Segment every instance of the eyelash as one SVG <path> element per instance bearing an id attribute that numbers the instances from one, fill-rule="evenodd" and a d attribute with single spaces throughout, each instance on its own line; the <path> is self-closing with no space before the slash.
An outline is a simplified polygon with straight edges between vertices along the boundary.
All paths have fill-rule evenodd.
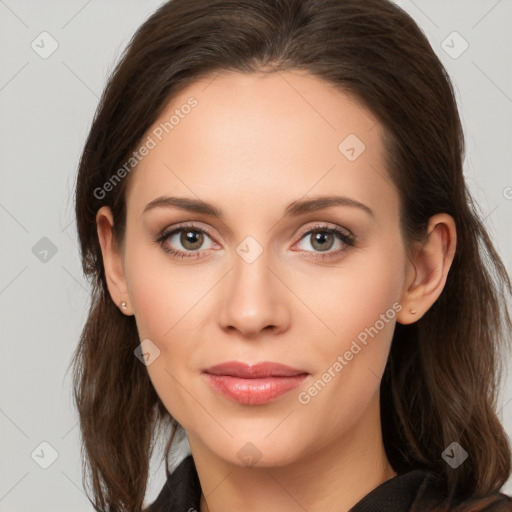
<path id="1" fill-rule="evenodd" d="M 161 246 L 164 251 L 168 253 L 174 258 L 181 259 L 186 258 L 197 259 L 201 257 L 202 251 L 187 251 L 190 255 L 183 251 L 176 250 L 165 245 L 165 242 L 173 235 L 187 230 L 202 233 L 207 235 L 211 238 L 213 238 L 207 230 L 199 227 L 191 223 L 187 223 L 171 229 L 166 229 L 159 234 L 155 241 Z M 318 253 L 318 255 L 312 256 L 307 256 L 315 259 L 324 260 L 333 258 L 341 253 L 346 252 L 350 249 L 355 246 L 355 236 L 351 234 L 347 234 L 339 229 L 319 224 L 314 226 L 300 236 L 299 241 L 315 232 L 321 232 L 336 235 L 347 247 L 337 251 L 325 254 Z M 313 251 L 304 251 L 309 253 Z"/>

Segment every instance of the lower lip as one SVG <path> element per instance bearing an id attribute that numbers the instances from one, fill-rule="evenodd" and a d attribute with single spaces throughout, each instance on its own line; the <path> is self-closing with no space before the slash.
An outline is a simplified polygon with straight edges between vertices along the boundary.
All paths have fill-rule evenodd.
<path id="1" fill-rule="evenodd" d="M 246 405 L 254 405 L 263 404 L 268 402 L 299 386 L 308 374 L 301 374 L 296 376 L 284 377 L 252 378 L 243 378 L 230 376 L 206 374 L 210 384 L 215 390 L 227 397 L 239 403 Z"/>

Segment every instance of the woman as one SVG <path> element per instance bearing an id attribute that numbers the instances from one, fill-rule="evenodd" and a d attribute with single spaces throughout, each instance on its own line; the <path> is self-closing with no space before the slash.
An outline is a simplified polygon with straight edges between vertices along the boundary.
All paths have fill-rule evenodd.
<path id="1" fill-rule="evenodd" d="M 422 32 L 406 13 L 388 0 L 253 0 L 174 0 L 161 6 L 139 29 L 107 84 L 83 152 L 76 187 L 76 212 L 84 269 L 94 282 L 91 307 L 74 360 L 75 395 L 96 510 L 143 510 L 150 458 L 157 438 L 163 433 L 168 481 L 148 510 L 251 511 L 512 510 L 512 500 L 499 491 L 512 469 L 510 446 L 495 411 L 500 350 L 505 348 L 512 323 L 505 299 L 512 290 L 510 279 L 476 210 L 463 177 L 464 138 L 450 79 Z M 192 452 L 171 475 L 168 463 L 175 432 L 185 432 Z"/>

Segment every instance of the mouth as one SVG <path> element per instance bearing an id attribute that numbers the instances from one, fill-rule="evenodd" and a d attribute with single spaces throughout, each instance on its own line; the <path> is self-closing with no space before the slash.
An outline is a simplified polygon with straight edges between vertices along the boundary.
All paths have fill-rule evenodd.
<path id="1" fill-rule="evenodd" d="M 290 367 L 279 363 L 265 362 L 252 365 L 235 361 L 232 361 L 213 366 L 203 371 L 209 383 L 213 389 L 231 400 L 244 405 L 256 405 L 268 403 L 300 385 L 309 374 L 304 370 Z"/>

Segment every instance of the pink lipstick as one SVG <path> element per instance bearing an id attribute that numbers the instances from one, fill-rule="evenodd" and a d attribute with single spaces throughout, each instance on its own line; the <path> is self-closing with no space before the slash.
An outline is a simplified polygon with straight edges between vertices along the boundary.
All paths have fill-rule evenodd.
<path id="1" fill-rule="evenodd" d="M 256 405 L 266 403 L 297 387 L 309 374 L 305 371 L 277 363 L 269 362 L 264 362 L 253 365 L 235 361 L 231 361 L 216 365 L 204 370 L 209 382 L 213 389 L 234 401 L 246 405 Z"/>

